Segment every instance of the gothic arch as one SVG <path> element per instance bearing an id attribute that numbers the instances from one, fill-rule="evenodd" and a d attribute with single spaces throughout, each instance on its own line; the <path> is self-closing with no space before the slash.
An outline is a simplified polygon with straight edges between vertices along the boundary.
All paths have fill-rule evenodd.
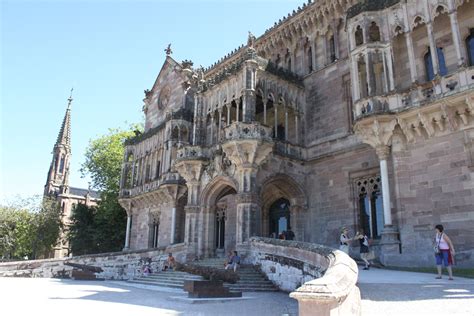
<path id="1" fill-rule="evenodd" d="M 304 220 L 307 203 L 306 195 L 301 185 L 290 176 L 285 174 L 276 174 L 267 178 L 262 181 L 260 192 L 260 196 L 262 215 L 261 226 L 260 230 L 263 236 L 268 237 L 270 234 L 270 216 L 271 218 L 270 210 L 271 206 L 277 201 L 283 199 L 289 201 L 290 206 L 291 228 L 294 232 L 297 240 L 304 240 Z"/>
<path id="2" fill-rule="evenodd" d="M 229 187 L 237 191 L 238 185 L 234 179 L 226 176 L 217 176 L 209 182 L 206 186 L 202 191 L 201 198 L 201 205 L 205 207 L 212 205 L 212 203 L 216 201 L 222 193 L 225 188 Z"/>

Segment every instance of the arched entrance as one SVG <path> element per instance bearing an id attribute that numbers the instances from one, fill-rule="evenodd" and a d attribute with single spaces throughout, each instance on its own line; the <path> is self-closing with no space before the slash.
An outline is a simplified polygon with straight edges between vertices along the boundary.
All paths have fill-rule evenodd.
<path id="1" fill-rule="evenodd" d="M 223 255 L 227 252 L 235 248 L 236 240 L 236 224 L 237 220 L 236 213 L 236 186 L 231 179 L 223 177 L 217 177 L 204 189 L 202 197 L 203 210 L 202 215 L 202 234 L 200 238 L 200 254 L 204 256 Z"/>
<path id="2" fill-rule="evenodd" d="M 274 238 L 278 238 L 284 232 L 288 232 L 291 228 L 290 203 L 286 198 L 281 198 L 276 201 L 270 206 L 269 215 L 269 228 L 270 236 Z"/>
<path id="3" fill-rule="evenodd" d="M 260 195 L 262 203 L 262 215 L 261 228 L 262 236 L 267 237 L 272 237 L 277 238 L 284 231 L 291 230 L 295 235 L 295 240 L 305 240 L 306 220 L 306 200 L 305 195 L 300 185 L 291 177 L 285 174 L 276 174 L 263 181 L 261 188 Z"/>

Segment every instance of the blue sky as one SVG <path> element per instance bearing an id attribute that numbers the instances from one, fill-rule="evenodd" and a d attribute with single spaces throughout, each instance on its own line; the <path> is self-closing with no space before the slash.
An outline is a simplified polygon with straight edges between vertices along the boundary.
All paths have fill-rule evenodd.
<path id="1" fill-rule="evenodd" d="M 82 179 L 79 170 L 89 140 L 107 133 L 108 128 L 123 127 L 143 120 L 142 109 L 143 90 L 151 88 L 165 59 L 164 48 L 172 42 L 173 56 L 176 60 L 192 59 L 196 66 L 202 65 L 206 67 L 246 41 L 249 29 L 258 37 L 276 21 L 302 4 L 303 0 L 217 1 L 104 1 L 66 1 L 52 0 L 10 1 L 0 0 L 1 21 L 0 138 L 0 202 L 12 200 L 18 195 L 25 197 L 42 193 L 51 159 L 51 153 L 66 107 L 70 89 L 74 87 L 72 111 L 72 156 L 70 184 L 76 187 L 87 187 L 88 179 Z"/>

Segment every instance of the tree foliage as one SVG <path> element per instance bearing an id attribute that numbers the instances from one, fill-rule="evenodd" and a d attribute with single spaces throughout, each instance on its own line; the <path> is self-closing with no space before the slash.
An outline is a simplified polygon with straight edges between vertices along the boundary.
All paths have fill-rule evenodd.
<path id="1" fill-rule="evenodd" d="M 84 205 L 76 207 L 72 213 L 72 222 L 69 230 L 68 237 L 73 254 L 99 253 L 103 252 L 118 251 L 122 249 L 125 237 L 126 211 L 118 204 L 119 185 L 124 154 L 124 141 L 136 135 L 136 131 L 142 128 L 138 125 L 132 125 L 128 130 L 116 129 L 109 129 L 108 134 L 101 136 L 96 139 L 91 140 L 85 154 L 85 161 L 82 165 L 81 170 L 83 176 L 90 174 L 93 183 L 93 187 L 101 191 L 101 200 L 96 208 L 91 208 Z"/>
<path id="2" fill-rule="evenodd" d="M 5 206 L 0 206 L 0 258 L 9 259 L 23 259 L 26 257 L 30 259 L 47 256 L 50 251 L 57 241 L 62 227 L 60 208 L 58 203 L 54 200 L 36 196 L 30 198 L 17 201 L 11 205 Z"/>

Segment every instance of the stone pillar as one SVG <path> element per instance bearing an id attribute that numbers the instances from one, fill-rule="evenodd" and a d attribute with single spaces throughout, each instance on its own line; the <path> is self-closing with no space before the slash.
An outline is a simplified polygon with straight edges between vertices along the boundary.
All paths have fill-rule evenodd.
<path id="1" fill-rule="evenodd" d="M 295 115 L 295 143 L 298 144 L 299 144 L 299 115 L 297 112 Z"/>
<path id="2" fill-rule="evenodd" d="M 432 22 L 430 20 L 427 24 L 426 22 L 427 31 L 429 42 L 431 58 L 432 58 L 433 71 L 434 75 L 440 74 L 439 73 L 439 65 L 437 53 L 437 49 L 435 40 L 433 32 Z"/>
<path id="3" fill-rule="evenodd" d="M 245 65 L 244 69 L 245 77 L 244 76 L 245 83 L 245 87 L 242 98 L 243 104 L 243 122 L 251 122 L 255 120 L 256 110 L 256 94 L 255 90 L 256 86 L 256 75 L 258 64 L 255 60 L 251 59 L 245 61 Z"/>
<path id="4" fill-rule="evenodd" d="M 222 130 L 222 111 L 221 109 L 218 111 L 219 115 L 218 129 L 217 138 L 217 142 L 219 142 L 221 136 Z"/>
<path id="5" fill-rule="evenodd" d="M 316 51 L 315 38 L 314 38 L 310 40 L 310 43 L 312 52 L 311 56 L 312 60 L 312 65 L 313 71 L 317 69 L 316 66 Z"/>
<path id="6" fill-rule="evenodd" d="M 288 119 L 288 110 L 289 109 L 285 108 L 285 141 L 288 141 L 288 128 L 289 124 Z"/>
<path id="7" fill-rule="evenodd" d="M 130 241 L 131 225 L 132 215 L 127 213 L 127 219 L 126 230 L 126 234 L 124 248 L 123 250 L 128 250 L 130 247 Z"/>
<path id="8" fill-rule="evenodd" d="M 393 64 L 393 60 L 392 56 L 393 56 L 391 47 L 389 47 L 385 52 L 385 58 L 388 71 L 387 73 L 388 77 L 388 80 L 389 90 L 392 91 L 395 89 L 394 79 Z"/>
<path id="9" fill-rule="evenodd" d="M 236 106 L 236 122 L 239 122 L 239 110 L 240 110 L 239 108 L 240 100 L 238 99 L 235 100 Z"/>
<path id="10" fill-rule="evenodd" d="M 334 38 L 334 47 L 336 60 L 338 60 L 340 56 L 339 53 L 339 46 L 338 29 L 335 21 L 333 21 L 332 26 Z"/>
<path id="11" fill-rule="evenodd" d="M 257 236 L 260 232 L 257 230 L 260 226 L 260 221 L 261 217 L 260 212 L 261 210 L 256 193 L 244 192 L 246 193 L 239 193 L 236 198 L 237 222 L 236 244 L 241 244 L 247 241 L 251 236 Z"/>
<path id="12" fill-rule="evenodd" d="M 351 61 L 351 70 L 352 90 L 353 100 L 356 101 L 360 99 L 360 95 L 359 76 L 358 63 L 357 56 L 352 56 Z"/>
<path id="13" fill-rule="evenodd" d="M 390 257 L 399 255 L 399 244 L 398 233 L 392 222 L 391 207 L 391 200 L 388 173 L 387 160 L 391 149 L 387 146 L 380 146 L 375 149 L 380 160 L 380 167 L 382 186 L 382 191 L 384 215 L 384 228 L 381 233 L 380 252 L 380 256 L 379 260 L 386 265 L 390 264 Z"/>
<path id="14" fill-rule="evenodd" d="M 172 209 L 171 210 L 171 227 L 170 240 L 170 244 L 174 244 L 175 243 L 176 229 L 176 205 L 173 205 Z"/>
<path id="15" fill-rule="evenodd" d="M 213 144 L 214 130 L 214 113 L 213 111 L 211 115 L 211 119 L 210 136 L 210 142 L 211 146 Z"/>
<path id="16" fill-rule="evenodd" d="M 231 123 L 231 119 L 230 114 L 231 104 L 228 104 L 227 107 L 227 125 L 230 125 Z"/>
<path id="17" fill-rule="evenodd" d="M 374 82 L 373 74 L 372 70 L 373 70 L 372 64 L 372 60 L 369 52 L 365 52 L 367 53 L 364 55 L 366 66 L 366 76 L 368 91 L 368 96 L 372 96 L 375 91 L 374 90 L 373 82 Z"/>
<path id="18" fill-rule="evenodd" d="M 267 102 L 268 104 L 267 100 L 265 100 L 263 101 L 264 111 L 264 119 L 263 121 L 265 122 L 263 122 L 266 126 L 267 122 Z"/>
<path id="19" fill-rule="evenodd" d="M 461 45 L 460 35 L 458 22 L 457 17 L 457 11 L 452 10 L 449 14 L 450 22 L 451 26 L 451 30 L 453 38 L 453 43 L 455 47 L 458 61 L 458 66 L 460 66 L 464 64 L 464 50 Z"/>
<path id="20" fill-rule="evenodd" d="M 295 234 L 295 240 L 300 241 L 304 241 L 305 235 L 305 224 L 304 226 L 305 217 L 303 213 L 304 209 L 301 205 L 296 204 L 292 204 L 293 202 L 292 200 L 290 203 L 290 216 L 291 228 L 292 230 Z"/>
<path id="21" fill-rule="evenodd" d="M 277 136 L 278 128 L 278 114 L 277 105 L 278 104 L 274 103 L 274 138 L 277 138 L 278 134 Z"/>
<path id="22" fill-rule="evenodd" d="M 415 61 L 415 57 L 413 45 L 412 36 L 411 37 L 412 31 L 408 31 L 404 34 L 406 42 L 409 64 L 411 80 L 412 84 L 413 83 L 417 81 L 417 73 Z"/>
<path id="23" fill-rule="evenodd" d="M 383 145 L 376 148 L 377 154 L 380 160 L 380 167 L 382 186 L 383 205 L 384 211 L 384 226 L 392 226 L 391 208 L 390 187 L 389 189 L 388 172 L 387 161 L 390 151 L 389 145 L 388 147 Z"/>

